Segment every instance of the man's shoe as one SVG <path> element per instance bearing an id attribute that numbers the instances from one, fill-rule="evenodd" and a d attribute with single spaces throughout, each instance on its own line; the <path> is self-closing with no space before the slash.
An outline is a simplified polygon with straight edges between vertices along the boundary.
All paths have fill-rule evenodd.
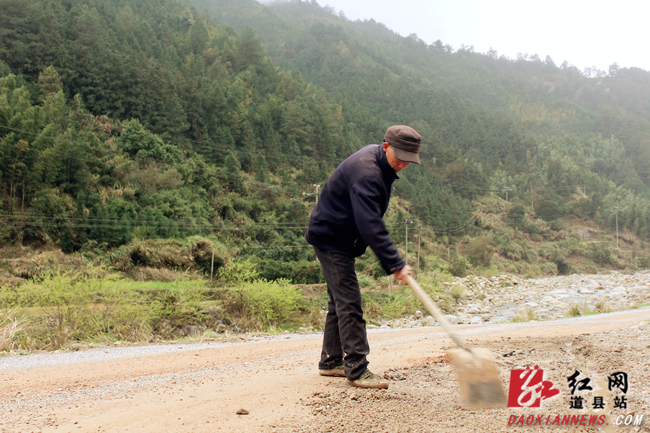
<path id="1" fill-rule="evenodd" d="M 363 388 L 387 389 L 390 383 L 369 371 L 371 370 L 366 369 L 359 377 L 358 379 L 352 381 L 348 380 L 348 383 L 353 386 Z"/>
<path id="2" fill-rule="evenodd" d="M 345 377 L 346 376 L 344 370 L 344 364 L 342 364 L 330 369 L 319 369 L 319 374 L 323 376 Z"/>

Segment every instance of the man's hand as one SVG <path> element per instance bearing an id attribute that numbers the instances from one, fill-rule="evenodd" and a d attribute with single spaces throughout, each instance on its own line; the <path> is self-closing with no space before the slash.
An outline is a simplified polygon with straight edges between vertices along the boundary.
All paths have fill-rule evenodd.
<path id="1" fill-rule="evenodd" d="M 399 280 L 403 283 L 401 284 L 407 285 L 406 277 L 409 276 L 413 277 L 414 276 L 414 272 L 412 268 L 407 265 L 402 268 L 396 271 L 393 275 L 394 275 L 395 279 Z"/>

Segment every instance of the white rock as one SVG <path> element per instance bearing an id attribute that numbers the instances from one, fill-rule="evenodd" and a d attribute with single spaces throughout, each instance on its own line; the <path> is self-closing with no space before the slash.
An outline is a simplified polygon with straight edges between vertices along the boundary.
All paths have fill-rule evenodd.
<path id="1" fill-rule="evenodd" d="M 478 325 L 482 324 L 482 322 L 481 317 L 477 316 L 473 316 L 470 322 L 471 325 Z"/>
<path id="2" fill-rule="evenodd" d="M 444 317 L 453 325 L 455 325 L 459 323 L 459 319 L 457 316 L 451 315 L 445 315 Z"/>

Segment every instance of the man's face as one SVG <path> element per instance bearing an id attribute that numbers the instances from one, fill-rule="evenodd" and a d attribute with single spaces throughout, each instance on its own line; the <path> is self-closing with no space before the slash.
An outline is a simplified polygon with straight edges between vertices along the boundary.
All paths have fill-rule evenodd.
<path id="1" fill-rule="evenodd" d="M 397 158 L 391 145 L 387 143 L 383 143 L 383 149 L 386 154 L 389 165 L 397 172 L 401 171 L 411 163 L 402 161 Z"/>

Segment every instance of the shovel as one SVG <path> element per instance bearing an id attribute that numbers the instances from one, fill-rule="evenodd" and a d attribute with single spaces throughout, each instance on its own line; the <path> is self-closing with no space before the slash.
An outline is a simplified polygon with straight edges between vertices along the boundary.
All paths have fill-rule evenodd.
<path id="1" fill-rule="evenodd" d="M 507 400 L 494 358 L 488 349 L 480 348 L 469 348 L 459 335 L 455 333 L 451 325 L 432 300 L 420 286 L 411 276 L 407 276 L 407 281 L 417 297 L 437 321 L 460 348 L 448 351 L 452 365 L 457 373 L 462 404 L 465 409 L 473 410 L 505 407 Z"/>

